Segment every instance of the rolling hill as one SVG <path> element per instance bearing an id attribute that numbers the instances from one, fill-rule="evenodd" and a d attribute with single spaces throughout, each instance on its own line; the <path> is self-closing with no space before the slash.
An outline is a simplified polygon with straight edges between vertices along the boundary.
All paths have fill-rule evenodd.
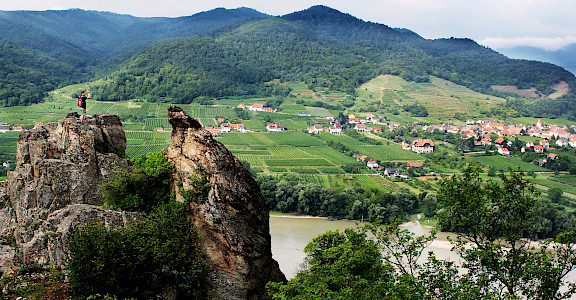
<path id="1" fill-rule="evenodd" d="M 204 99 L 235 96 L 281 96 L 290 91 L 280 84 L 268 84 L 271 80 L 305 82 L 309 88 L 345 92 L 354 99 L 357 87 L 381 74 L 399 75 L 406 80 L 416 82 L 428 82 L 432 76 L 451 81 L 477 91 L 498 96 L 510 95 L 491 88 L 495 86 L 514 86 L 521 89 L 533 88 L 536 94 L 544 96 L 555 93 L 554 86 L 560 82 L 565 82 L 566 91 L 576 90 L 576 81 L 573 74 L 553 64 L 524 60 L 512 60 L 469 39 L 446 39 L 428 40 L 407 29 L 394 29 L 382 24 L 367 22 L 325 6 L 314 6 L 308 9 L 279 17 L 272 17 L 247 8 L 233 10 L 217 9 L 187 17 L 173 18 L 139 18 L 102 12 L 76 10 L 37 12 L 0 12 L 0 24 L 15 24 L 10 34 L 5 33 L 3 37 L 23 48 L 56 58 L 60 62 L 76 67 L 90 66 L 79 70 L 85 77 L 97 74 L 110 80 L 95 87 L 95 95 L 101 100 L 144 98 L 153 101 L 188 103 Z M 513 103 L 525 111 L 534 111 L 534 106 L 544 110 L 552 103 L 544 101 L 537 104 L 522 101 Z M 573 93 L 558 99 L 562 107 L 570 107 L 573 100 Z M 84 77 L 71 73 L 64 73 L 60 84 Z M 37 36 L 41 42 L 32 42 L 18 33 Z M 18 104 L 32 103 L 36 100 L 25 99 Z"/>

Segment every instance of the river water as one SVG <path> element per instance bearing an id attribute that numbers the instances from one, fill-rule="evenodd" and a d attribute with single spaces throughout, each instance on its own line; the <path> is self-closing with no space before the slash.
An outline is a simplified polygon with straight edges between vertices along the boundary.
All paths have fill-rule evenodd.
<path id="1" fill-rule="evenodd" d="M 338 229 L 341 231 L 347 228 L 358 226 L 357 222 L 340 220 L 333 221 L 322 218 L 306 217 L 296 217 L 270 216 L 270 230 L 272 241 L 271 245 L 273 257 L 279 263 L 281 271 L 285 274 L 288 279 L 292 279 L 302 267 L 305 258 L 304 247 L 314 238 L 330 230 L 334 231 Z M 439 232 L 435 241 L 430 244 L 425 253 L 429 250 L 434 252 L 437 258 L 442 259 L 449 259 L 453 261 L 458 261 L 459 257 L 450 250 L 451 246 L 447 239 L 448 233 Z M 401 226 L 418 235 L 429 234 L 429 228 L 421 225 L 417 221 L 404 224 Z"/>
<path id="2" fill-rule="evenodd" d="M 287 279 L 292 279 L 301 268 L 305 258 L 304 247 L 314 238 L 326 232 L 326 231 L 339 229 L 341 231 L 346 228 L 358 226 L 356 222 L 339 220 L 333 221 L 321 218 L 310 218 L 290 217 L 270 216 L 270 222 L 271 242 L 273 258 L 278 261 L 281 271 L 286 275 Z M 457 262 L 461 262 L 459 256 L 450 250 L 451 245 L 447 238 L 451 235 L 455 238 L 455 235 L 450 233 L 438 232 L 436 239 L 428 247 L 425 251 L 425 254 L 432 250 L 438 259 L 447 259 Z M 404 224 L 401 226 L 418 235 L 428 234 L 430 229 L 416 221 Z M 576 272 L 572 271 L 568 276 L 567 280 L 572 281 L 576 281 Z"/>

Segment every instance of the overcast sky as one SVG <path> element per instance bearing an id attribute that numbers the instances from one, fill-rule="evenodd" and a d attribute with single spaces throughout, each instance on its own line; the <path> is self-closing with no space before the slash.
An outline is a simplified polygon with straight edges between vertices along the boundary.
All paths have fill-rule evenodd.
<path id="1" fill-rule="evenodd" d="M 171 17 L 186 16 L 220 7 L 230 8 L 247 7 L 272 15 L 281 15 L 302 10 L 314 5 L 322 4 L 350 14 L 364 20 L 385 24 L 392 27 L 401 27 L 411 29 L 425 38 L 454 37 L 469 37 L 484 45 L 497 49 L 521 45 L 528 45 L 551 50 L 557 50 L 571 43 L 576 43 L 576 0 L 351 0 L 316 1 L 302 0 L 295 0 L 275 2 L 268 0 L 217 0 L 211 1 L 187 0 L 5 0 L 0 0 L 0 10 L 40 10 L 78 8 L 90 10 L 108 11 L 144 17 Z"/>

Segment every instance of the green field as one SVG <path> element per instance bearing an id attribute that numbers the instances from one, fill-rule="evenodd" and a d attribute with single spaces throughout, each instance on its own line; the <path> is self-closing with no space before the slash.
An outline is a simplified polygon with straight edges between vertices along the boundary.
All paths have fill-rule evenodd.
<path id="1" fill-rule="evenodd" d="M 489 167 L 495 167 L 499 171 L 507 172 L 509 167 L 515 170 L 518 168 L 525 172 L 531 171 L 540 172 L 545 172 L 549 170 L 523 161 L 515 157 L 506 157 L 498 155 L 493 156 L 488 156 L 470 157 L 468 161 L 474 161 L 482 166 Z"/>
<path id="2" fill-rule="evenodd" d="M 481 111 L 489 109 L 505 102 L 505 99 L 479 93 L 445 80 L 432 76 L 429 83 L 422 83 L 408 82 L 398 76 L 382 75 L 355 89 L 358 96 L 354 109 L 377 112 L 390 112 L 392 108 L 419 103 L 426 107 L 431 117 L 436 118 L 451 118 L 457 113 L 464 113 L 471 116 L 479 116 Z M 407 115 L 397 114 L 385 114 L 389 120 L 404 123 L 414 122 Z"/>

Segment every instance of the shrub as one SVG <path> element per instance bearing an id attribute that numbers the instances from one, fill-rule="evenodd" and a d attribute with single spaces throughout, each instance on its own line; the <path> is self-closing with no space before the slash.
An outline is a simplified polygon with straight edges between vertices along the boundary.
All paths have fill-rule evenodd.
<path id="1" fill-rule="evenodd" d="M 156 206 L 168 203 L 170 200 L 170 189 L 171 175 L 173 171 L 173 167 L 165 158 L 161 153 L 148 153 L 132 160 L 136 168 L 133 172 L 123 171 L 119 172 L 117 179 L 109 183 L 103 184 L 101 188 L 105 193 L 105 204 L 111 208 L 130 211 L 136 211 L 151 212 Z"/>
<path id="2" fill-rule="evenodd" d="M 200 261 L 200 251 L 193 225 L 184 216 L 185 205 L 173 202 L 159 207 L 145 220 L 125 229 L 107 229 L 100 223 L 90 224 L 79 230 L 72 238 L 70 245 L 71 258 L 68 265 L 71 286 L 76 295 L 83 298 L 96 294 L 113 295 L 121 299 L 126 298 L 149 299 L 156 297 L 168 288 L 174 291 L 182 298 L 186 299 L 202 297 L 203 292 L 201 288 L 203 286 L 204 270 Z"/>

